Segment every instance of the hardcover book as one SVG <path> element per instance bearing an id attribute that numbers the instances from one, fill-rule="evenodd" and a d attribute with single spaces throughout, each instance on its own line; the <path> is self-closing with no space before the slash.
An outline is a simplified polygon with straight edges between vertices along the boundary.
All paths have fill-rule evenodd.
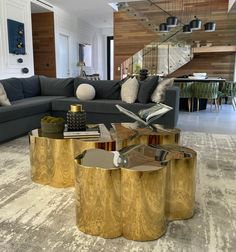
<path id="1" fill-rule="evenodd" d="M 147 109 L 143 109 L 138 112 L 138 114 L 133 113 L 132 111 L 128 110 L 117 104 L 116 106 L 119 110 L 121 112 L 125 114 L 135 120 L 141 123 L 146 126 L 150 125 L 150 124 L 158 118 L 162 116 L 166 113 L 173 109 L 173 108 L 162 103 L 157 103 L 157 104 Z"/>

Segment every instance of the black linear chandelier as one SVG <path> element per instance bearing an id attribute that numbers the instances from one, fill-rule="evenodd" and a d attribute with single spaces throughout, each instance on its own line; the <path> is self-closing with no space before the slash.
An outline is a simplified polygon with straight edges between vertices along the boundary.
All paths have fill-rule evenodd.
<path id="1" fill-rule="evenodd" d="M 159 26 L 159 32 L 165 33 L 169 32 L 172 28 L 176 27 L 179 23 L 183 25 L 182 29 L 183 33 L 191 33 L 194 31 L 201 30 L 202 28 L 202 22 L 195 14 L 194 19 L 193 19 L 188 23 L 182 23 L 182 21 L 175 16 L 165 10 L 166 8 L 165 9 L 161 7 L 157 4 L 156 3 L 149 0 L 150 3 L 153 4 L 161 10 L 166 14 L 169 16 L 166 18 L 166 22 L 162 22 Z M 204 24 L 204 28 L 205 32 L 214 32 L 216 29 L 216 23 L 213 21 L 209 21 Z M 182 12 L 184 15 L 184 0 L 182 0 Z M 210 9 L 209 12 L 209 18 L 213 19 L 212 18 L 212 9 Z M 194 0 L 194 4 L 198 5 L 196 4 L 198 0 Z M 172 2 L 172 10 L 176 8 L 173 7 L 173 0 Z M 188 11 L 187 13 L 187 9 L 185 15 L 187 19 L 187 17 Z M 211 7 L 209 8 L 212 8 L 212 0 L 211 1 L 210 5 Z M 166 2 L 165 4 L 164 2 L 165 7 L 167 6 Z M 176 0 L 175 2 L 175 7 L 176 7 Z"/>

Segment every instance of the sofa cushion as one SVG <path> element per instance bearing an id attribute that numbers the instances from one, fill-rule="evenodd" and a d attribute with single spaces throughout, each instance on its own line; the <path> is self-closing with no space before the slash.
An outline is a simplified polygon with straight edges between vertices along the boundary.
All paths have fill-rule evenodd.
<path id="1" fill-rule="evenodd" d="M 41 91 L 39 77 L 40 76 L 36 75 L 28 78 L 20 78 L 20 79 L 22 83 L 24 96 L 26 98 L 30 97 L 39 96 L 41 93 Z"/>
<path id="2" fill-rule="evenodd" d="M 95 88 L 96 94 L 95 99 L 119 99 L 120 97 L 120 91 L 121 87 L 120 86 L 119 81 L 115 80 L 89 80 L 81 78 L 75 78 L 74 83 L 74 89 L 76 93 L 77 87 L 81 84 L 86 83 L 91 85 Z M 75 92 L 74 95 L 76 95 Z"/>
<path id="3" fill-rule="evenodd" d="M 151 96 L 151 101 L 154 102 L 158 103 L 159 102 L 164 102 L 165 100 L 165 98 L 166 90 L 172 86 L 173 86 L 174 80 L 174 78 L 168 78 L 163 80 L 157 85 L 157 87 L 156 88 Z"/>
<path id="4" fill-rule="evenodd" d="M 63 98 L 57 99 L 52 101 L 52 110 L 55 111 L 67 111 L 70 109 L 70 105 L 78 103 L 81 104 L 84 110 L 89 113 L 97 113 L 110 114 L 108 113 L 115 114 L 120 114 L 119 110 L 115 107 L 116 103 L 124 107 L 125 108 L 137 113 L 140 109 L 148 108 L 154 104 L 152 103 L 143 104 L 139 103 L 135 103 L 129 104 L 120 100 L 119 100 L 97 99 L 88 101 L 81 101 L 74 97 L 71 97 L 67 98 Z"/>
<path id="5" fill-rule="evenodd" d="M 74 78 L 51 78 L 44 76 L 39 76 L 41 89 L 41 95 L 46 96 L 73 96 L 74 92 L 74 89 L 73 84 Z"/>
<path id="6" fill-rule="evenodd" d="M 36 96 L 38 97 L 27 98 L 20 100 L 19 100 L 12 102 L 12 106 L 9 106 L 1 107 L 0 112 L 0 123 L 2 122 L 6 122 L 11 120 L 15 120 L 19 118 L 22 118 L 37 114 L 51 111 L 51 101 L 58 98 L 58 96 Z"/>
<path id="7" fill-rule="evenodd" d="M 139 88 L 137 100 L 141 103 L 147 103 L 151 101 L 151 96 L 153 92 L 157 86 L 158 84 L 159 76 L 152 76 L 154 77 L 149 77 L 143 81 L 139 81 Z"/>
<path id="8" fill-rule="evenodd" d="M 2 84 L 4 88 L 8 98 L 11 101 L 9 102 L 14 101 L 22 99 L 24 99 L 24 96 L 22 83 L 20 79 L 18 78 L 8 78 L 10 79 L 5 79 L 0 81 Z"/>
<path id="9" fill-rule="evenodd" d="M 134 78 L 129 78 L 126 82 L 122 84 L 121 89 L 121 97 L 122 101 L 129 103 L 134 103 L 136 101 L 138 93 L 139 88 L 139 84 L 136 78 L 137 77 L 132 77 Z"/>

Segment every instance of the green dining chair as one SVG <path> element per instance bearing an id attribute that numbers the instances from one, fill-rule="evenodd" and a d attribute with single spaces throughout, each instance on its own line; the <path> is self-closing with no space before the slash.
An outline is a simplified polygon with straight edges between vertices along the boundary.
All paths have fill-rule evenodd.
<path id="1" fill-rule="evenodd" d="M 217 111 L 219 111 L 219 103 L 218 98 L 219 86 L 219 82 L 211 81 L 213 82 L 195 82 L 193 85 L 193 97 L 197 98 L 197 109 L 199 112 L 199 99 L 206 99 L 210 101 L 211 107 L 210 109 L 212 110 L 212 103 L 214 100 L 216 112 Z"/>
<path id="2" fill-rule="evenodd" d="M 188 98 L 188 108 L 189 112 L 191 112 L 192 100 L 193 93 L 192 92 L 192 88 L 193 82 L 175 82 L 174 85 L 178 87 L 179 87 L 180 91 L 180 98 Z"/>
<path id="3" fill-rule="evenodd" d="M 221 94 L 222 97 L 231 97 L 232 101 L 232 104 L 234 111 L 236 107 L 236 99 L 235 101 L 236 95 L 236 82 L 225 82 L 222 87 Z"/>
<path id="4" fill-rule="evenodd" d="M 232 101 L 232 105 L 235 111 L 236 107 L 236 82 L 233 82 L 232 84 L 231 95 Z"/>

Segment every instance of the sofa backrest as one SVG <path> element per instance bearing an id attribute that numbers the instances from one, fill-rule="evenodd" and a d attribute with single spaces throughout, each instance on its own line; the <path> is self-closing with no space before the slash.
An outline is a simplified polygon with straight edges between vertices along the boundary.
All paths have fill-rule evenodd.
<path id="1" fill-rule="evenodd" d="M 51 78 L 44 76 L 39 76 L 40 82 L 41 91 L 41 95 L 46 96 L 73 96 L 74 94 L 74 78 Z"/>
<path id="2" fill-rule="evenodd" d="M 119 80 L 91 80 L 80 78 L 75 78 L 74 81 L 74 96 L 76 96 L 76 90 L 80 84 L 88 84 L 92 85 L 95 89 L 96 95 L 95 94 L 95 99 L 103 99 L 116 100 L 120 99 L 120 91 L 121 87 L 120 82 Z"/>
<path id="3" fill-rule="evenodd" d="M 8 98 L 10 102 L 13 101 L 17 100 L 24 99 L 23 85 L 22 84 L 21 80 L 18 78 L 10 78 L 6 79 L 0 80 L 4 88 Z"/>
<path id="4" fill-rule="evenodd" d="M 24 98 L 34 97 L 35 96 L 39 96 L 41 94 L 41 90 L 40 86 L 39 77 L 40 76 L 36 75 L 28 78 L 20 78 L 19 80 L 21 81 L 23 88 Z"/>

